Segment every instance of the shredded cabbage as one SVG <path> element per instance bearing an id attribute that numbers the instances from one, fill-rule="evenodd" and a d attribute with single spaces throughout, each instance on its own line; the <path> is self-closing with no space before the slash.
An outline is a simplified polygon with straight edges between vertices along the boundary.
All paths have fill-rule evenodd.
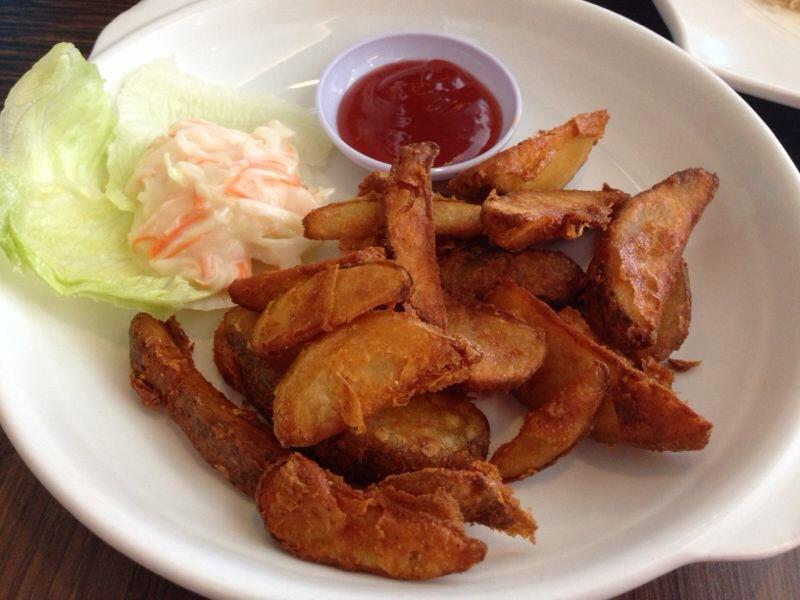
<path id="1" fill-rule="evenodd" d="M 319 166 L 324 164 L 331 148 L 331 143 L 312 114 L 290 102 L 268 95 L 253 95 L 221 86 L 210 84 L 179 71 L 172 61 L 162 60 L 140 67 L 125 78 L 116 99 L 118 122 L 114 131 L 114 138 L 108 150 L 108 197 L 123 210 L 135 209 L 135 198 L 125 191 L 125 187 L 144 151 L 153 139 L 164 134 L 173 123 L 185 119 L 199 119 L 248 133 L 272 120 L 277 120 L 295 132 L 294 143 L 301 160 L 306 165 Z"/>

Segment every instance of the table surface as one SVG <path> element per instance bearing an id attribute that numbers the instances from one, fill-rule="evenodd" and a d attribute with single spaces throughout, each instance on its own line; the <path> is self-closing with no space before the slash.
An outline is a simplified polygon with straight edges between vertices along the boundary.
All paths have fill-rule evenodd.
<path id="1" fill-rule="evenodd" d="M 5 598 L 192 598 L 196 596 L 141 567 L 104 543 L 77 521 L 51 497 L 25 466 L 4 434 L 0 431 L 0 597 Z M 0 98 L 4 98 L 15 81 L 57 41 L 71 40 L 87 55 L 93 42 L 107 21 L 136 2 L 129 0 L 3 0 L 0 4 Z M 695 564 L 681 568 L 620 597 L 629 600 L 662 598 L 705 599 L 800 598 L 800 549 L 775 558 L 756 562 Z M 800 165 L 800 111 L 746 96 L 746 100 L 774 131 L 796 163 Z M 654 7 L 645 0 L 603 0 L 596 3 L 628 17 L 669 38 L 669 33 Z"/>

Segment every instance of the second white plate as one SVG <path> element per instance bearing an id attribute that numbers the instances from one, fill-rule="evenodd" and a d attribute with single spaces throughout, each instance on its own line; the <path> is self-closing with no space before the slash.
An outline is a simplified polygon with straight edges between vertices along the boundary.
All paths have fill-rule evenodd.
<path id="1" fill-rule="evenodd" d="M 713 70 L 738 91 L 800 109 L 800 11 L 794 11 L 772 4 L 767 0 L 654 0 L 676 43 Z"/>

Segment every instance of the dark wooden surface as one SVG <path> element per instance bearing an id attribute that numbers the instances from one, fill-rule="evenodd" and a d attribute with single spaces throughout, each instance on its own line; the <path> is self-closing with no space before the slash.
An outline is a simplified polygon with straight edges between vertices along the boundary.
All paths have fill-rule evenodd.
<path id="1" fill-rule="evenodd" d="M 196 597 L 126 558 L 93 535 L 56 502 L 27 469 L 4 435 L 0 431 L 0 598 L 119 598 L 166 599 Z M 87 54 L 97 34 L 109 20 L 135 2 L 127 0 L 0 0 L 0 98 L 4 98 L 13 82 L 57 41 L 71 40 Z M 743 563 L 709 563 L 686 566 L 620 597 L 629 600 L 677 598 L 688 599 L 771 599 L 800 597 L 800 554 L 799 550 L 768 560 Z M 796 163 L 800 162 L 800 112 L 765 101 L 745 98 L 774 131 Z M 667 37 L 668 32 L 653 6 L 645 0 L 604 0 L 597 3 L 629 17 Z"/>

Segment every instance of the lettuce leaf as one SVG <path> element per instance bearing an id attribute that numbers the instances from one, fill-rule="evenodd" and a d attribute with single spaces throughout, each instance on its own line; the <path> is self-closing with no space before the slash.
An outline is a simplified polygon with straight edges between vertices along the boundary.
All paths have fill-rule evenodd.
<path id="1" fill-rule="evenodd" d="M 60 294 L 85 296 L 127 307 L 163 314 L 196 300 L 209 296 L 209 292 L 197 289 L 182 279 L 155 275 L 130 252 L 127 240 L 133 214 L 118 209 L 105 197 L 107 148 L 116 122 L 114 111 L 96 67 L 86 62 L 74 45 L 63 43 L 57 45 L 20 79 L 10 92 L 0 117 L 0 246 L 12 264 L 30 268 Z"/>
<path id="2" fill-rule="evenodd" d="M 290 102 L 271 96 L 255 95 L 208 83 L 179 71 L 172 61 L 163 60 L 151 63 L 137 69 L 125 79 L 116 97 L 118 120 L 114 133 L 114 138 L 108 150 L 108 165 L 109 179 L 106 191 L 110 200 L 123 210 L 135 210 L 135 199 L 126 194 L 125 187 L 148 144 L 155 138 L 164 134 L 169 126 L 181 119 L 202 119 L 227 127 L 248 132 L 276 118 L 295 132 L 294 142 L 302 163 L 313 166 L 323 166 L 331 148 L 331 143 L 313 115 L 308 111 Z"/>

